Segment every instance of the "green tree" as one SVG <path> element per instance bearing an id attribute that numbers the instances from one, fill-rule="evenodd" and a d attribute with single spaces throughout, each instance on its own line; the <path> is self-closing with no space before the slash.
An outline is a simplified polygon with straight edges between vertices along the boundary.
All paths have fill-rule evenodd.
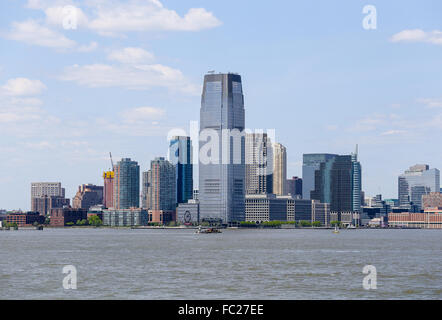
<path id="1" fill-rule="evenodd" d="M 310 227 L 312 225 L 310 221 L 302 220 L 301 219 L 300 224 L 302 227 Z"/>
<path id="2" fill-rule="evenodd" d="M 47 217 L 46 216 L 44 224 L 47 225 L 51 224 L 50 223 L 50 219 L 51 218 Z"/>
<path id="3" fill-rule="evenodd" d="M 341 224 L 341 223 L 342 222 L 338 221 L 334 220 L 336 221 L 331 221 L 330 223 L 332 227 L 337 226 L 339 227 Z"/>
<path id="4" fill-rule="evenodd" d="M 88 221 L 88 224 L 93 226 L 96 227 L 100 226 L 102 225 L 102 221 L 97 215 L 93 215 L 89 217 L 87 221 Z"/>
<path id="5" fill-rule="evenodd" d="M 74 222 L 70 222 L 66 223 L 66 226 L 73 226 L 74 224 Z"/>
<path id="6" fill-rule="evenodd" d="M 313 227 L 321 227 L 321 222 L 319 221 L 314 221 L 312 224 Z"/>

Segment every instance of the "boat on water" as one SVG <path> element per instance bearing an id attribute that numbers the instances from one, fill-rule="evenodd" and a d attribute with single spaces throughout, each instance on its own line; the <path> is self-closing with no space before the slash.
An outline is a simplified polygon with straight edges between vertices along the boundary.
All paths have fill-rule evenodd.
<path id="1" fill-rule="evenodd" d="M 209 228 L 202 230 L 201 226 L 200 225 L 198 229 L 195 233 L 199 234 L 204 233 L 221 233 L 221 230 L 220 230 L 216 228 Z"/>
<path id="2" fill-rule="evenodd" d="M 336 224 L 335 227 L 333 231 L 333 233 L 337 234 L 338 232 L 339 234 L 339 230 Z"/>
<path id="3" fill-rule="evenodd" d="M 347 229 L 356 229 L 356 226 L 355 226 L 351 224 L 347 226 Z"/>

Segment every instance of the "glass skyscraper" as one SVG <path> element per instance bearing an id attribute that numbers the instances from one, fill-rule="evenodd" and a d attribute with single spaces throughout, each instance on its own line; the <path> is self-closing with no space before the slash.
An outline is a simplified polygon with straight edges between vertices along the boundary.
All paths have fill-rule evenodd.
<path id="1" fill-rule="evenodd" d="M 302 199 L 311 199 L 310 194 L 315 188 L 315 171 L 319 169 L 321 163 L 325 162 L 334 157 L 338 155 L 334 154 L 329 154 L 323 153 L 325 154 L 303 154 L 302 181 Z"/>
<path id="2" fill-rule="evenodd" d="M 409 207 L 412 203 L 418 207 L 419 209 L 422 208 L 422 196 L 430 193 L 431 192 L 438 192 L 440 189 L 440 172 L 437 168 L 430 169 L 428 165 L 424 164 L 422 165 L 415 165 L 411 167 L 398 177 L 398 192 L 399 206 L 405 208 Z"/>
<path id="3" fill-rule="evenodd" d="M 140 200 L 140 168 L 137 162 L 133 161 L 129 158 L 124 158 L 114 166 L 114 172 L 115 176 L 114 181 L 114 209 L 121 209 L 138 208 Z"/>
<path id="4" fill-rule="evenodd" d="M 169 149 L 169 161 L 175 166 L 176 170 L 176 183 L 177 195 L 176 197 L 177 203 L 185 203 L 193 197 L 193 173 L 192 150 L 192 143 L 190 137 L 184 136 L 175 136 L 170 140 Z"/>
<path id="5" fill-rule="evenodd" d="M 226 74 L 205 74 L 201 103 L 200 116 L 199 193 L 200 209 L 200 217 L 202 221 L 219 221 L 226 224 L 245 220 L 245 139 L 244 135 L 245 121 L 244 101 L 241 76 L 236 74 L 230 73 Z M 237 134 L 236 138 L 231 136 Z"/>

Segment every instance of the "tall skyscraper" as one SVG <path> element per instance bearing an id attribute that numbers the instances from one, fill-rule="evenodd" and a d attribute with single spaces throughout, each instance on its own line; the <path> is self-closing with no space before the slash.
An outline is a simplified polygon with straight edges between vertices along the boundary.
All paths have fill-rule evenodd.
<path id="1" fill-rule="evenodd" d="M 116 209 L 128 209 L 133 207 L 138 208 L 140 200 L 140 168 L 137 162 L 133 161 L 129 158 L 124 158 L 114 166 L 114 172 L 115 176 L 114 181 L 114 190 L 113 194 L 114 198 L 114 203 L 113 207 Z"/>
<path id="2" fill-rule="evenodd" d="M 286 195 L 287 193 L 286 189 L 287 171 L 287 157 L 286 148 L 282 144 L 278 143 L 274 143 L 273 146 L 273 193 L 277 195 Z"/>
<path id="3" fill-rule="evenodd" d="M 271 194 L 273 189 L 273 154 L 271 142 L 266 133 L 247 133 L 245 141 L 245 153 L 246 165 L 245 169 L 246 171 L 245 176 L 246 190 L 246 194 Z"/>
<path id="4" fill-rule="evenodd" d="M 115 176 L 113 171 L 105 171 L 107 172 L 103 172 L 104 185 L 103 194 L 103 203 L 104 207 L 109 208 L 113 207 L 113 202 L 114 182 L 114 178 Z"/>
<path id="5" fill-rule="evenodd" d="M 398 177 L 398 189 L 399 207 L 409 207 L 412 203 L 420 209 L 422 208 L 422 196 L 430 193 L 431 192 L 438 192 L 440 189 L 440 172 L 437 168 L 430 169 L 428 164 L 418 164 L 411 167 Z"/>
<path id="6" fill-rule="evenodd" d="M 216 220 L 225 223 L 230 223 L 245 220 L 245 142 L 244 133 L 245 123 L 244 100 L 242 88 L 241 75 L 229 73 L 227 74 L 206 74 L 204 80 L 200 116 L 199 193 L 201 220 Z"/>
<path id="7" fill-rule="evenodd" d="M 319 169 L 321 163 L 325 162 L 334 157 L 338 155 L 335 154 L 304 154 L 303 157 L 302 178 L 303 182 L 302 199 L 311 199 L 310 194 L 315 188 L 315 171 Z"/>
<path id="8" fill-rule="evenodd" d="M 357 159 L 357 153 L 350 155 L 338 155 L 328 159 L 326 162 L 321 162 L 319 169 L 315 171 L 315 189 L 311 192 L 310 199 L 319 200 L 323 203 L 330 203 L 330 210 L 336 212 L 361 212 L 361 166 Z"/>
<path id="9" fill-rule="evenodd" d="M 302 198 L 302 188 L 303 182 L 301 178 L 297 177 L 292 177 L 291 179 L 287 179 L 287 193 L 291 195 L 292 197 L 297 198 Z"/>
<path id="10" fill-rule="evenodd" d="M 192 150 L 192 143 L 190 137 L 184 136 L 175 136 L 170 140 L 169 149 L 169 161 L 175 166 L 176 170 L 176 188 L 177 194 L 176 199 L 177 203 L 185 203 L 192 198 L 193 194 L 193 173 Z"/>

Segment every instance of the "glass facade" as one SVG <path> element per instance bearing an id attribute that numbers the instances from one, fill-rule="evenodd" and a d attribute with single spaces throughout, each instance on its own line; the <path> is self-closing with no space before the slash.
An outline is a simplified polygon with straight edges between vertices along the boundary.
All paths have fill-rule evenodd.
<path id="1" fill-rule="evenodd" d="M 176 136 L 171 139 L 169 146 L 169 161 L 175 166 L 176 170 L 176 184 L 177 194 L 176 198 L 178 203 L 185 203 L 193 197 L 193 173 L 192 150 L 192 145 L 190 137 Z"/>
<path id="2" fill-rule="evenodd" d="M 302 199 L 311 199 L 310 194 L 315 188 L 315 171 L 319 169 L 321 163 L 325 162 L 338 155 L 332 154 L 303 154 L 302 181 Z"/>
<path id="3" fill-rule="evenodd" d="M 244 131 L 245 123 L 244 100 L 240 75 L 228 73 L 230 74 L 206 74 L 204 80 L 200 114 L 200 136 L 199 179 L 200 216 L 202 221 L 208 220 L 219 221 L 226 224 L 245 220 L 245 142 Z M 230 133 L 235 130 L 240 133 L 239 139 L 235 139 L 230 135 L 223 134 L 226 132 Z M 203 131 L 212 133 L 205 141 L 200 137 L 204 137 Z M 202 154 L 210 158 L 209 162 L 201 158 Z M 208 150 L 207 145 L 213 146 Z"/>

